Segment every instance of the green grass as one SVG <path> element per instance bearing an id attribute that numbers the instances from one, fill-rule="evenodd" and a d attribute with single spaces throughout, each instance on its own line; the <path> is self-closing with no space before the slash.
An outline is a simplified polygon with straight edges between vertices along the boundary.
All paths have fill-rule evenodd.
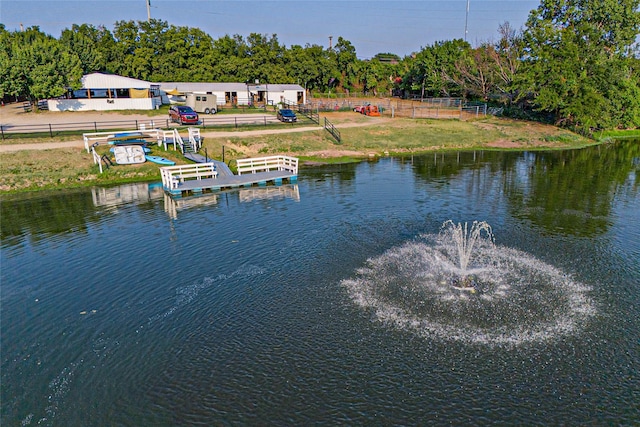
<path id="1" fill-rule="evenodd" d="M 167 116 L 169 112 L 170 105 L 161 105 L 158 109 L 152 110 L 120 110 L 114 111 L 119 114 L 126 115 L 145 115 L 150 117 L 163 116 Z"/>
<path id="2" fill-rule="evenodd" d="M 618 139 L 618 138 L 622 139 L 631 138 L 640 138 L 640 128 L 635 130 L 617 130 L 603 131 L 597 134 L 598 140 L 604 140 L 608 138 L 614 138 Z"/>
<path id="3" fill-rule="evenodd" d="M 472 150 L 505 150 L 565 149 L 591 145 L 595 142 L 568 131 L 536 123 L 492 118 L 469 121 L 417 119 L 398 119 L 370 122 L 369 126 L 353 127 L 339 126 L 347 121 L 356 123 L 370 119 L 354 113 L 353 118 L 346 113 L 338 114 L 325 114 L 341 131 L 342 141 L 339 145 L 325 130 L 254 136 L 242 135 L 241 129 L 235 137 L 217 137 L 207 128 L 203 145 L 210 157 L 222 160 L 223 148 L 226 162 L 233 164 L 233 159 L 279 154 L 285 154 L 299 157 L 303 162 L 316 163 L 344 163 L 382 156 L 435 151 Z M 56 188 L 68 188 L 100 184 L 156 180 L 160 180 L 159 165 L 148 162 L 140 165 L 117 165 L 100 174 L 90 155 L 81 149 L 57 149 L 53 150 L 29 150 L 10 153 L 0 153 L 0 172 L 4 178 L 0 185 L 0 193 L 17 192 Z M 154 147 L 152 154 L 161 155 L 182 164 L 190 163 L 178 153 Z M 243 129 L 281 129 L 296 126 L 275 124 L 267 126 L 249 127 Z M 109 146 L 98 146 L 99 154 L 107 154 Z M 43 141 L 62 140 L 46 137 Z"/>

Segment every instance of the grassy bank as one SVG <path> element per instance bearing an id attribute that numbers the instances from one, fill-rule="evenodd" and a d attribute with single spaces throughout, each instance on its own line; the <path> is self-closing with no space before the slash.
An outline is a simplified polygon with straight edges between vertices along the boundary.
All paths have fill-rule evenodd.
<path id="1" fill-rule="evenodd" d="M 472 121 L 442 120 L 382 119 L 378 120 L 348 112 L 344 113 L 330 113 L 325 116 L 341 131 L 342 143 L 337 143 L 326 131 L 316 131 L 248 136 L 238 132 L 238 136 L 217 136 L 215 131 L 206 129 L 203 147 L 211 157 L 221 160 L 224 146 L 225 162 L 240 158 L 279 154 L 286 154 L 300 157 L 303 161 L 302 166 L 321 163 L 356 161 L 374 156 L 420 153 L 436 150 L 465 150 L 478 149 L 521 150 L 577 148 L 595 143 L 571 132 L 554 127 L 535 123 L 493 118 L 486 118 Z M 68 188 L 101 184 L 111 184 L 135 181 L 160 180 L 159 166 L 148 162 L 140 165 L 117 165 L 100 174 L 90 155 L 80 148 L 34 150 L 0 153 L 0 171 L 4 179 L 0 184 L 0 192 L 7 193 L 57 188 Z M 154 154 L 160 154 L 181 163 L 189 163 L 173 151 L 166 152 L 154 147 Z M 101 154 L 108 154 L 108 147 L 103 146 L 99 148 Z M 48 137 L 40 142 L 53 142 Z"/>
<path id="2" fill-rule="evenodd" d="M 325 131 L 256 136 L 249 138 L 240 136 L 236 137 L 216 138 L 214 132 L 206 135 L 204 146 L 210 154 L 220 157 L 224 145 L 226 159 L 286 153 L 315 162 L 334 162 L 337 157 L 342 161 L 355 161 L 372 156 L 414 154 L 438 150 L 442 151 L 482 149 L 517 150 L 562 149 L 583 147 L 595 142 L 568 131 L 541 124 L 491 118 L 473 121 L 389 119 L 371 125 L 370 118 L 350 113 L 327 115 L 340 131 L 343 140 L 339 144 Z M 350 119 L 348 115 L 353 115 L 354 119 Z"/>

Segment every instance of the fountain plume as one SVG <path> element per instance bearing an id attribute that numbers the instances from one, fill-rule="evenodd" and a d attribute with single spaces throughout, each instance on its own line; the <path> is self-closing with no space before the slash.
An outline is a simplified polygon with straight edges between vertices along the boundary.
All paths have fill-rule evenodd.
<path id="1" fill-rule="evenodd" d="M 510 248 L 495 245 L 491 227 L 487 222 L 457 223 L 450 220 L 445 222 L 437 235 L 423 234 L 419 240 L 407 242 L 367 261 L 366 265 L 357 270 L 355 277 L 341 281 L 357 305 L 372 311 L 381 322 L 417 332 L 421 336 L 457 341 L 510 346 L 534 342 L 541 342 L 575 333 L 597 311 L 588 294 L 591 288 L 575 281 L 561 270 L 539 260 L 529 254 Z"/>
<path id="2" fill-rule="evenodd" d="M 494 239 L 491 227 L 486 221 L 474 221 L 469 229 L 467 222 L 457 224 L 450 220 L 444 222 L 441 229 L 441 233 L 449 236 L 454 243 L 457 250 L 459 264 L 459 268 L 465 273 L 468 269 L 469 263 L 473 254 L 474 247 L 481 239 L 493 245 Z"/>

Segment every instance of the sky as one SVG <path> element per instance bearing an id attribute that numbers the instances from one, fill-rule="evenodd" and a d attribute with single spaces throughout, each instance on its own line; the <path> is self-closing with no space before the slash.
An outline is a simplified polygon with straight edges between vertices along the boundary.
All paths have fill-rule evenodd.
<path id="1" fill-rule="evenodd" d="M 540 0 L 426 0 L 414 1 L 384 0 L 326 1 L 322 0 L 270 1 L 228 0 L 150 0 L 150 16 L 173 25 L 199 28 L 215 39 L 228 35 L 240 35 L 245 38 L 252 33 L 276 35 L 280 43 L 288 48 L 292 45 L 321 45 L 327 48 L 330 42 L 334 45 L 341 36 L 355 47 L 359 59 L 368 59 L 379 53 L 392 53 L 403 57 L 439 41 L 465 38 L 473 46 L 498 39 L 498 26 L 508 21 L 515 29 L 523 27 L 531 10 L 540 5 Z M 147 0 L 0 0 L 0 22 L 10 31 L 36 26 L 46 33 L 59 38 L 62 30 L 76 24 L 102 25 L 113 32 L 116 21 L 143 21 L 147 19 Z"/>

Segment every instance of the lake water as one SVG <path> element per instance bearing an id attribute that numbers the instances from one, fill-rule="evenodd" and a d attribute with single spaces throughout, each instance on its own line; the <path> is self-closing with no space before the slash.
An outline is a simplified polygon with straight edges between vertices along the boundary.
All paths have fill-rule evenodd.
<path id="1" fill-rule="evenodd" d="M 296 185 L 246 189 L 172 201 L 155 183 L 19 196 L 1 203 L 1 425 L 12 425 L 388 425 L 495 424 L 518 425 L 630 425 L 640 421 L 640 143 L 633 141 L 572 151 L 524 153 L 472 152 L 383 159 L 359 164 L 302 169 Z M 452 247 L 443 232 L 443 222 L 451 219 L 456 223 L 489 222 L 495 243 L 482 238 L 466 272 L 457 269 Z M 455 286 L 470 276 L 479 286 Z"/>

